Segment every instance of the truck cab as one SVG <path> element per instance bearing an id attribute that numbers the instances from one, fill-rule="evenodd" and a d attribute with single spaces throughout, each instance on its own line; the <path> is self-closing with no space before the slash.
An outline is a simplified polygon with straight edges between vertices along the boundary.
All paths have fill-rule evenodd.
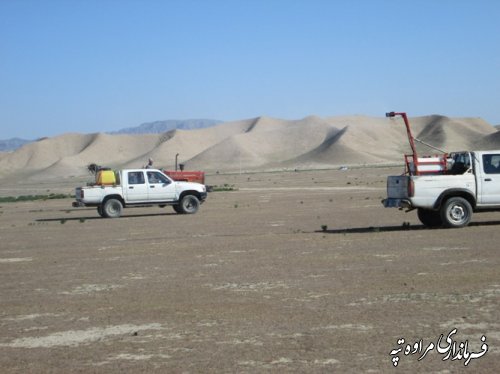
<path id="1" fill-rule="evenodd" d="M 173 201 L 176 199 L 176 189 L 175 183 L 169 178 L 158 170 L 147 169 L 145 170 L 129 170 L 125 171 L 124 188 L 124 197 L 126 201 L 130 203 L 145 202 L 151 202 L 160 201 L 158 202 Z"/>
<path id="2" fill-rule="evenodd" d="M 479 194 L 478 204 L 481 206 L 486 208 L 490 206 L 496 207 L 500 205 L 500 151 L 486 151 L 484 152 L 477 152 L 475 159 L 477 166 L 477 171 Z"/>

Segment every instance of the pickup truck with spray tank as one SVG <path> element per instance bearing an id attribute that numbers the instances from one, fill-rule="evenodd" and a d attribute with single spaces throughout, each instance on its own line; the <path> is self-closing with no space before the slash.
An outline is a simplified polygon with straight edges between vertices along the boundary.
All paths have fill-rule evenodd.
<path id="1" fill-rule="evenodd" d="M 420 142 L 432 148 L 436 148 L 416 138 L 412 134 L 409 122 L 406 113 L 400 113 L 390 112 L 385 115 L 391 117 L 401 116 L 405 123 L 408 137 L 413 154 L 405 155 L 405 174 L 397 176 L 388 176 L 387 181 L 387 198 L 381 201 L 385 207 L 395 207 L 409 211 L 416 210 L 419 220 L 426 226 L 456 228 L 468 226 L 474 213 L 496 210 L 500 210 L 500 150 L 476 151 L 464 151 L 448 153 L 424 157 L 418 157 L 414 141 Z"/>
<path id="2" fill-rule="evenodd" d="M 120 171 L 101 170 L 96 173 L 96 182 L 89 186 L 75 188 L 76 201 L 72 203 L 74 207 L 96 207 L 100 216 L 108 218 L 117 218 L 121 216 L 123 208 L 135 206 L 147 206 L 156 205 L 163 207 L 170 205 L 178 214 L 193 214 L 197 212 L 200 206 L 205 200 L 207 196 L 206 186 L 198 183 L 175 181 L 159 170 L 153 169 L 128 169 Z"/>

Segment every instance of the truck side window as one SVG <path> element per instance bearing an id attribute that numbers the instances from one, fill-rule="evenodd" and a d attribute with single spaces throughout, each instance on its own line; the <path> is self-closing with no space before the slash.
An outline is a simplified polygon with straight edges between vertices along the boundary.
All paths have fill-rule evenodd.
<path id="1" fill-rule="evenodd" d="M 453 163 L 450 171 L 449 174 L 458 175 L 464 174 L 465 172 L 471 168 L 470 155 L 469 153 L 459 153 L 454 155 L 453 159 Z"/>
<path id="2" fill-rule="evenodd" d="M 483 169 L 486 174 L 500 174 L 500 154 L 485 154 L 482 156 L 483 160 Z"/>
<path id="3" fill-rule="evenodd" d="M 129 172 L 128 175 L 128 184 L 143 184 L 145 183 L 144 176 L 143 172 Z"/>

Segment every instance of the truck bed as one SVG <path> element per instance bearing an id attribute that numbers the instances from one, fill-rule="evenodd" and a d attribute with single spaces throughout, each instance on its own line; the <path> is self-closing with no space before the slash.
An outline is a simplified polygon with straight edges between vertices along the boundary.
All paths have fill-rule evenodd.
<path id="1" fill-rule="evenodd" d="M 439 197 L 444 191 L 457 190 L 469 191 L 474 197 L 476 194 L 476 186 L 474 174 L 470 173 L 459 175 L 449 175 L 441 174 L 413 176 L 389 176 L 387 180 L 387 199 L 384 200 L 384 207 L 417 207 L 433 209 L 435 204 Z"/>
<path id="2" fill-rule="evenodd" d="M 114 186 L 96 185 L 94 186 L 88 186 L 80 187 L 76 188 L 75 193 L 76 200 L 79 201 L 85 200 L 86 205 L 96 204 L 97 205 L 101 203 L 105 195 L 109 195 L 114 194 L 120 195 L 122 192 L 122 186 Z"/>

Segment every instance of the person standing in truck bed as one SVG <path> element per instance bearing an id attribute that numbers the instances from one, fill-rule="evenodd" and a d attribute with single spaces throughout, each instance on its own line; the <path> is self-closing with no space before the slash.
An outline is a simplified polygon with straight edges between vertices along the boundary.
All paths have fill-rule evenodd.
<path id="1" fill-rule="evenodd" d="M 147 165 L 142 168 L 146 169 L 152 169 L 153 167 L 153 160 L 154 159 L 150 158 L 149 157 Z"/>

